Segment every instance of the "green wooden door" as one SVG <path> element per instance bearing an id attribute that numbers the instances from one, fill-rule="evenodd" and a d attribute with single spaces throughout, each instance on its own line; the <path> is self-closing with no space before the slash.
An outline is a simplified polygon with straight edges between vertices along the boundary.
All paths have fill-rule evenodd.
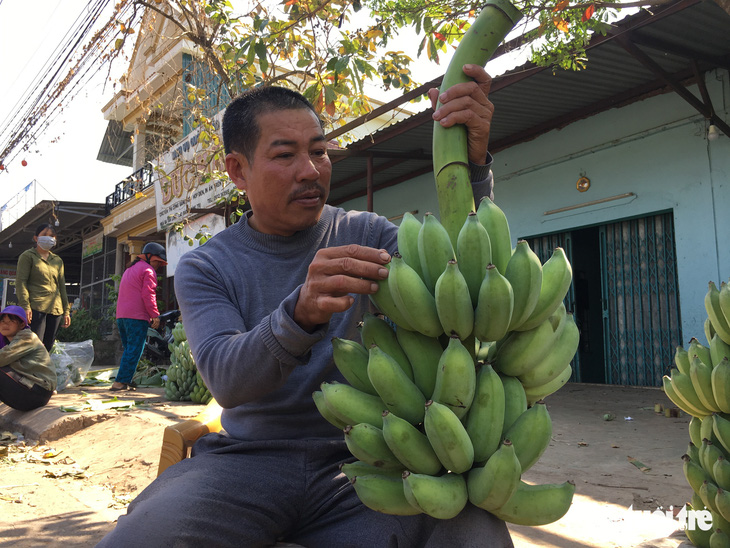
<path id="1" fill-rule="evenodd" d="M 601 226 L 600 233 L 605 364 L 607 384 L 646 386 L 661 386 L 661 377 L 672 362 L 675 349 L 682 342 L 673 220 L 671 212 L 641 218 L 626 220 Z"/>

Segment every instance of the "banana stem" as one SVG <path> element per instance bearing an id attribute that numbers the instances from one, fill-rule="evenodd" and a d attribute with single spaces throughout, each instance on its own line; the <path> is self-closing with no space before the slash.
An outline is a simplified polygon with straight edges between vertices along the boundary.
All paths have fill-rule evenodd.
<path id="1" fill-rule="evenodd" d="M 446 228 L 455 248 L 458 234 L 468 213 L 475 209 L 468 166 L 467 137 L 466 127 L 461 124 L 445 129 L 435 121 L 433 133 L 433 162 L 439 206 L 441 224 Z M 507 0 L 488 0 L 480 13 L 460 42 L 443 78 L 440 92 L 443 92 L 455 84 L 468 81 L 462 70 L 463 64 L 477 64 L 484 66 L 507 34 L 523 15 Z"/>

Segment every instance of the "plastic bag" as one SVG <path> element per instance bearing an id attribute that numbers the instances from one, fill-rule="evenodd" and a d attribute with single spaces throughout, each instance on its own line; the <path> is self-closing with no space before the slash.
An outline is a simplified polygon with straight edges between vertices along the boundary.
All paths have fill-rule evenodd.
<path id="1" fill-rule="evenodd" d="M 50 357 L 56 371 L 57 379 L 57 393 L 70 386 L 75 386 L 80 384 L 84 379 L 89 371 L 94 359 L 94 354 L 93 341 L 91 339 L 81 342 L 55 342 L 51 352 Z"/>

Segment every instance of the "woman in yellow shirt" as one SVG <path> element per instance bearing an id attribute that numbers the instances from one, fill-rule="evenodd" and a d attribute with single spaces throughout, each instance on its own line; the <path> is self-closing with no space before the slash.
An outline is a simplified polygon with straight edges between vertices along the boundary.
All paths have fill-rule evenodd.
<path id="1" fill-rule="evenodd" d="M 40 338 L 48 353 L 52 349 L 59 326 L 68 327 L 70 324 L 70 309 L 66 291 L 63 259 L 50 251 L 56 244 L 56 230 L 51 224 L 43 224 L 38 227 L 33 238 L 37 246 L 27 250 L 21 254 L 18 260 L 16 276 L 16 289 L 19 305 L 24 309 L 32 331 Z"/>

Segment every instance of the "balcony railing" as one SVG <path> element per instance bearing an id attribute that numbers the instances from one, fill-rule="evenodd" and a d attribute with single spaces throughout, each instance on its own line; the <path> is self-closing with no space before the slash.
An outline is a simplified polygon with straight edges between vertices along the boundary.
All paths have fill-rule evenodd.
<path id="1" fill-rule="evenodd" d="M 116 184 L 115 191 L 106 197 L 106 213 L 107 215 L 116 207 L 130 199 L 135 198 L 137 194 L 152 186 L 154 183 L 153 175 L 154 171 L 151 165 L 147 164 L 120 182 Z"/>

